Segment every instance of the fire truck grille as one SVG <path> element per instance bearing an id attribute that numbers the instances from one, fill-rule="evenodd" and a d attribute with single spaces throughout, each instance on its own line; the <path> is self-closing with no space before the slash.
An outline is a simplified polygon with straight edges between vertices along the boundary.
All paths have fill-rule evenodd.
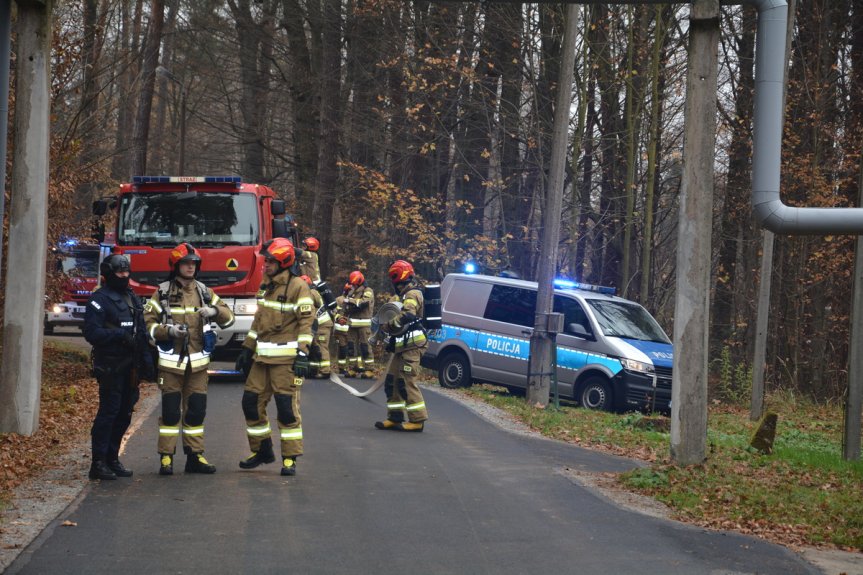
<path id="1" fill-rule="evenodd" d="M 239 271 L 201 271 L 198 275 L 197 279 L 209 287 L 214 287 L 236 283 L 242 281 L 246 278 L 246 274 Z M 156 286 L 167 279 L 166 275 L 162 274 L 156 274 L 145 272 L 138 272 L 132 271 L 130 275 L 133 280 L 141 284 Z"/>

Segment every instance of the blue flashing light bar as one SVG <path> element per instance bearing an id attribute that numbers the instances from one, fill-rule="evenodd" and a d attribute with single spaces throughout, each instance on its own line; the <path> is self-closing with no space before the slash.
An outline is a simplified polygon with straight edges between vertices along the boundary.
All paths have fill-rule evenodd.
<path id="1" fill-rule="evenodd" d="M 560 278 L 553 280 L 553 286 L 564 289 L 577 289 L 587 291 L 591 291 L 608 295 L 616 295 L 616 288 L 612 287 L 595 285 L 582 283 Z"/>
<path id="2" fill-rule="evenodd" d="M 225 184 L 233 184 L 238 185 L 242 183 L 241 176 L 206 176 L 202 177 L 198 176 L 134 176 L 132 182 L 137 185 L 150 184 L 187 183 L 202 183 Z"/>
<path id="3" fill-rule="evenodd" d="M 472 274 L 476 273 L 477 269 L 477 266 L 472 262 L 467 262 L 464 266 L 464 273 L 468 274 Z"/>

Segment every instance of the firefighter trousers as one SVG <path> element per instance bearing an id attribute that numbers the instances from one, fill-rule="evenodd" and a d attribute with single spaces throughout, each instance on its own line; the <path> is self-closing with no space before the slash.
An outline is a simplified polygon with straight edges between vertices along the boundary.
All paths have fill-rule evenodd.
<path id="1" fill-rule="evenodd" d="M 270 400 L 274 397 L 277 409 L 277 419 L 280 436 L 282 457 L 296 457 L 303 454 L 302 419 L 300 409 L 300 392 L 304 379 L 293 374 L 293 364 L 265 364 L 255 360 L 245 384 L 242 405 L 246 422 L 249 445 L 252 452 L 258 452 L 262 441 L 271 437 L 271 429 L 266 411 Z"/>
<path id="2" fill-rule="evenodd" d="M 317 356 L 311 365 L 312 369 L 319 375 L 324 376 L 329 376 L 331 369 L 331 363 L 329 346 L 330 344 L 331 325 L 319 327 L 314 340 L 314 346 L 317 351 Z"/>
<path id="3" fill-rule="evenodd" d="M 159 424 L 158 453 L 163 454 L 174 454 L 179 437 L 182 435 L 182 444 L 186 453 L 200 453 L 204 451 L 204 421 L 206 413 L 208 378 L 207 369 L 191 373 L 191 367 L 182 374 L 165 371 L 159 371 L 158 383 L 162 396 L 162 411 Z"/>
<path id="4" fill-rule="evenodd" d="M 406 412 L 410 422 L 417 423 L 427 420 L 428 416 L 422 393 L 416 382 L 422 349 L 416 348 L 393 355 L 385 381 L 385 390 L 387 397 L 387 403 L 388 419 L 399 422 L 404 421 L 404 413 Z"/>
<path id="5" fill-rule="evenodd" d="M 374 370 L 374 355 L 368 342 L 371 335 L 371 329 L 368 327 L 350 327 L 349 340 L 353 342 L 353 356 L 348 359 L 349 366 L 354 370 L 361 372 Z"/>

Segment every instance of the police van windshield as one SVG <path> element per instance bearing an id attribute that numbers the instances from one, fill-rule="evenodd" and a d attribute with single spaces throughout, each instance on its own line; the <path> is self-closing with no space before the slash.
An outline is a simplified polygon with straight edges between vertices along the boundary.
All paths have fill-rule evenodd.
<path id="1" fill-rule="evenodd" d="M 602 331 L 606 336 L 665 343 L 671 343 L 666 334 L 652 316 L 642 307 L 638 305 L 624 302 L 607 300 L 586 299 L 592 309 Z"/>
<path id="2" fill-rule="evenodd" d="M 199 248 L 216 248 L 228 245 L 255 245 L 258 241 L 259 230 L 255 198 L 254 194 L 209 192 L 205 193 L 187 192 L 148 192 L 123 195 L 121 202 L 117 242 L 121 245 L 147 245 L 153 247 L 172 247 L 182 242 L 188 242 Z"/>

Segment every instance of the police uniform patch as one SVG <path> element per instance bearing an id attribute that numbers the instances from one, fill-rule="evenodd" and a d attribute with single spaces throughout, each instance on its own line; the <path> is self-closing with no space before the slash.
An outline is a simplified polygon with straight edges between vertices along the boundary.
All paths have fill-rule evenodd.
<path id="1" fill-rule="evenodd" d="M 101 310 L 101 306 L 95 301 L 90 301 L 91 305 L 98 310 Z"/>

